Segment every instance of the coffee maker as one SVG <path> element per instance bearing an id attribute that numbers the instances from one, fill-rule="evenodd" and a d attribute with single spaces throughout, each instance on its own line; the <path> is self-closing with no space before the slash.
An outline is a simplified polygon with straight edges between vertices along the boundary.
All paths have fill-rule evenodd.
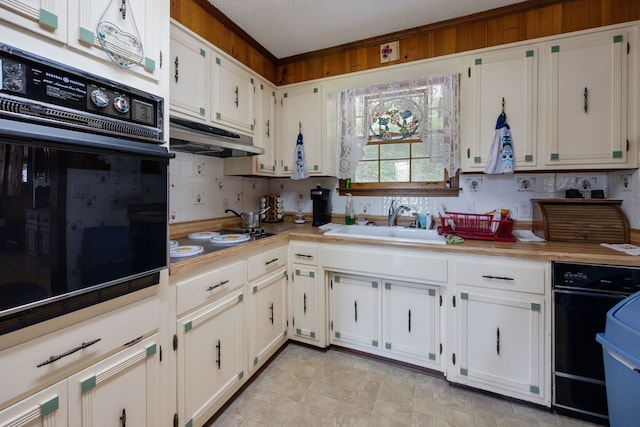
<path id="1" fill-rule="evenodd" d="M 320 226 L 331 222 L 331 190 L 322 188 L 319 184 L 316 188 L 310 191 L 311 199 L 313 203 L 312 222 L 312 226 Z"/>

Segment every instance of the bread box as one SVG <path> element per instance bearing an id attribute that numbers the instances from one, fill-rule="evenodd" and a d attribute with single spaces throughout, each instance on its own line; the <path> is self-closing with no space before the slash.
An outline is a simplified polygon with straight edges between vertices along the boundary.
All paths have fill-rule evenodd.
<path id="1" fill-rule="evenodd" d="M 629 243 L 630 238 L 628 221 L 621 207 L 622 200 L 602 199 L 584 199 L 567 198 L 563 199 L 532 199 L 532 230 L 534 234 L 548 241 L 578 242 L 587 243 Z"/>

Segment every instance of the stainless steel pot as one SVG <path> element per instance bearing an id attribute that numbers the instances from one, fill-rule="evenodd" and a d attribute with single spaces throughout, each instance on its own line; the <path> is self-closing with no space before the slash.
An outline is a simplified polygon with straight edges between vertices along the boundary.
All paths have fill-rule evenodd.
<path id="1" fill-rule="evenodd" d="M 241 218 L 241 227 L 243 228 L 250 229 L 259 228 L 261 224 L 261 216 L 259 212 L 255 212 L 239 213 L 231 209 L 225 209 L 225 214 L 230 212 Z"/>

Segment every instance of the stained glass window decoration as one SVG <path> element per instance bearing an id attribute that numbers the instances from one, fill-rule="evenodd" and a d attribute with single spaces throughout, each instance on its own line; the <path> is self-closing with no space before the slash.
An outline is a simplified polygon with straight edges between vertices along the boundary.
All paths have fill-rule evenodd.
<path id="1" fill-rule="evenodd" d="M 370 135 L 384 141 L 399 140 L 412 137 L 419 129 L 422 117 L 421 109 L 417 102 L 409 98 L 395 98 L 381 102 L 373 108 L 370 114 L 370 124 L 369 131 Z"/>

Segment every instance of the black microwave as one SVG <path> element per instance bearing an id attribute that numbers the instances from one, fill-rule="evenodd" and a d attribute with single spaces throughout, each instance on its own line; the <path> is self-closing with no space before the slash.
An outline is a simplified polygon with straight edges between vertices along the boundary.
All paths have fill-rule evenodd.
<path id="1" fill-rule="evenodd" d="M 162 98 L 14 48 L 0 43 L 0 335 L 158 284 L 160 273 L 168 265 L 168 163 L 172 155 L 163 144 Z"/>

